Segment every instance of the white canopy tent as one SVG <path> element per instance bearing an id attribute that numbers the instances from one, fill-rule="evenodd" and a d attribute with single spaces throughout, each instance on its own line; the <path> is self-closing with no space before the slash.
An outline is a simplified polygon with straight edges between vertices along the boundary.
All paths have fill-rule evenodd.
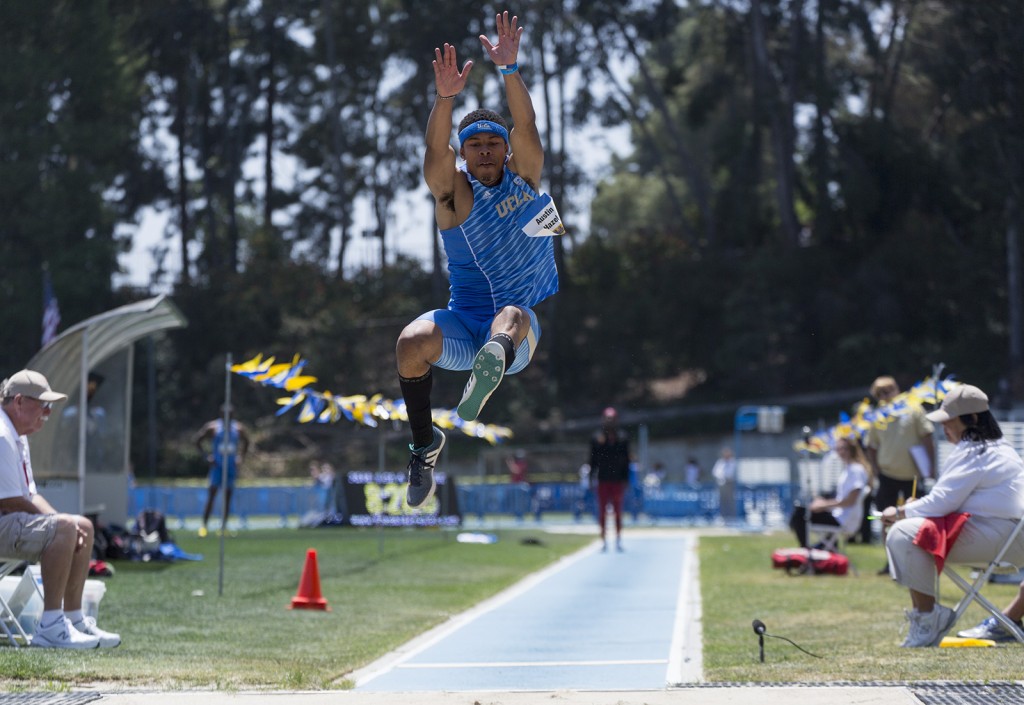
<path id="1" fill-rule="evenodd" d="M 127 512 L 134 342 L 160 331 L 187 326 L 187 319 L 169 299 L 162 295 L 111 310 L 83 321 L 65 331 L 34 356 L 25 367 L 44 373 L 54 390 L 69 395 L 67 402 L 56 406 L 52 417 L 31 439 L 33 469 L 39 489 L 58 510 L 80 513 L 103 513 L 108 522 L 126 524 Z M 94 381 L 94 389 L 90 390 L 90 376 Z"/>

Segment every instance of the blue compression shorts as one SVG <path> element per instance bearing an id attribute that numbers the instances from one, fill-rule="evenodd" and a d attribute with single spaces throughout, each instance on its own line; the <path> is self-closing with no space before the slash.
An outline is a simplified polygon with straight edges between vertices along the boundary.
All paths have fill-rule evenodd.
<path id="1" fill-rule="evenodd" d="M 210 466 L 210 470 L 208 476 L 208 485 L 211 487 L 220 487 L 222 478 L 222 465 L 216 462 Z M 234 488 L 237 474 L 236 466 L 233 460 L 229 460 L 227 468 L 227 474 L 226 483 L 228 488 Z"/>
<path id="2" fill-rule="evenodd" d="M 429 320 L 439 327 L 443 336 L 443 348 L 439 360 L 433 364 L 438 367 L 449 370 L 470 370 L 478 352 L 491 337 L 490 327 L 494 316 L 481 317 L 465 313 L 456 312 L 446 309 L 437 309 L 422 315 L 415 320 Z M 517 349 L 514 362 L 505 374 L 514 374 L 525 368 L 529 363 L 535 351 L 541 335 L 540 325 L 534 312 L 530 308 L 520 307 L 528 312 L 530 319 L 530 330 Z"/>

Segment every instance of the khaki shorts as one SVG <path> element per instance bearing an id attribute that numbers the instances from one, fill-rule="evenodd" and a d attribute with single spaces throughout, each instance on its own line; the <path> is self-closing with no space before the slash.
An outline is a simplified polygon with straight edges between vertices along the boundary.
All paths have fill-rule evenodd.
<path id="1" fill-rule="evenodd" d="M 0 515 L 0 557 L 34 562 L 38 562 L 43 553 L 53 540 L 57 529 L 57 514 L 32 514 L 21 512 Z"/>

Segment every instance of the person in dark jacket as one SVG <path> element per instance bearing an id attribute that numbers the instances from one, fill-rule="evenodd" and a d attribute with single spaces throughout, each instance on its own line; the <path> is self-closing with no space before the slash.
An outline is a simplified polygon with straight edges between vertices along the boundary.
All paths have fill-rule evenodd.
<path id="1" fill-rule="evenodd" d="M 630 460 L 629 439 L 627 433 L 618 428 L 618 412 L 612 407 L 607 407 L 602 414 L 602 428 L 594 434 L 591 442 L 590 461 L 590 477 L 592 482 L 596 481 L 597 509 L 597 517 L 600 528 L 602 543 L 602 551 L 607 551 L 606 524 L 606 513 L 610 504 L 614 515 L 616 535 L 616 548 L 620 553 L 623 549 L 621 539 L 623 502 L 625 491 L 629 484 Z"/>

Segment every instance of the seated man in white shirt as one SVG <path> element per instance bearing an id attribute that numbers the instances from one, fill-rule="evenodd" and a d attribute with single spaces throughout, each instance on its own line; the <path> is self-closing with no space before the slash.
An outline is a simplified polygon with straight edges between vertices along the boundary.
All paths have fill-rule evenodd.
<path id="1" fill-rule="evenodd" d="M 32 646 L 84 649 L 101 647 L 110 648 L 120 644 L 120 636 L 98 628 L 94 619 L 82 613 L 82 598 L 91 558 L 94 535 L 93 524 L 84 516 L 59 513 L 37 492 L 33 477 L 27 436 L 40 430 L 50 415 L 53 403 L 66 400 L 66 395 L 52 391 L 46 378 L 38 372 L 23 370 L 4 380 L 0 388 L 0 532 L 0 556 L 40 563 L 44 597 L 44 610 L 32 640 Z"/>

